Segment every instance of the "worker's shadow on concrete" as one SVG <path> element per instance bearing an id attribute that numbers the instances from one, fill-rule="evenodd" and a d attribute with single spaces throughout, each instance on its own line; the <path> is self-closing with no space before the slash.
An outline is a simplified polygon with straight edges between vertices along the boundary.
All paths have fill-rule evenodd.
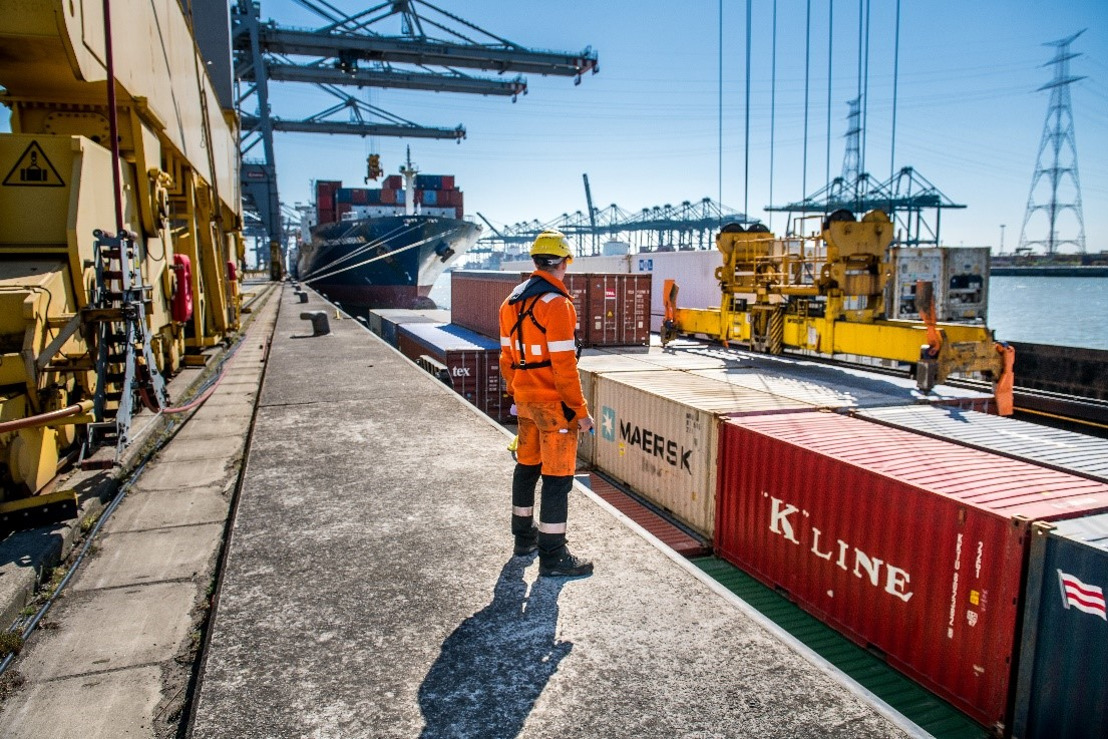
<path id="1" fill-rule="evenodd" d="M 517 737 L 535 703 L 562 659 L 572 650 L 572 642 L 557 642 L 558 598 L 566 580 L 559 578 L 538 578 L 532 586 L 523 580 L 524 571 L 532 559 L 514 556 L 502 569 L 490 604 L 463 622 L 443 643 L 440 655 L 430 669 L 419 690 L 419 701 L 425 724 L 421 739 L 439 739 L 443 737 L 494 739 Z"/>

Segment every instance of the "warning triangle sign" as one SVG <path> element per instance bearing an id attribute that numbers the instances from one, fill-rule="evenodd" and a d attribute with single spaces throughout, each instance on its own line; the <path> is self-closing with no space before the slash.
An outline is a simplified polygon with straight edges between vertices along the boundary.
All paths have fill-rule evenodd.
<path id="1" fill-rule="evenodd" d="M 6 187 L 63 187 L 65 183 L 42 149 L 36 141 L 32 141 L 9 172 L 1 184 Z"/>

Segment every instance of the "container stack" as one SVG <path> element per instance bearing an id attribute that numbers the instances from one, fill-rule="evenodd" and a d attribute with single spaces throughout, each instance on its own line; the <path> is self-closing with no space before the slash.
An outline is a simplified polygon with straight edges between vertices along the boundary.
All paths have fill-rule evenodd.
<path id="1" fill-rule="evenodd" d="M 587 274 L 568 272 L 564 282 L 578 314 L 577 339 L 581 346 L 590 347 L 617 346 L 646 346 L 649 342 L 651 275 Z M 530 276 L 530 272 L 505 272 L 468 270 L 451 272 L 451 301 L 453 322 L 490 338 L 499 339 L 498 311 L 501 304 L 515 287 Z"/>
<path id="2" fill-rule="evenodd" d="M 316 182 L 316 201 L 317 223 L 328 223 L 341 220 L 400 215 L 405 214 L 407 195 L 401 175 L 391 175 L 383 180 L 381 188 L 343 188 L 341 181 L 320 180 Z M 455 188 L 455 178 L 451 175 L 416 175 L 413 199 L 421 214 L 460 219 L 464 218 L 464 199 L 462 191 Z"/>

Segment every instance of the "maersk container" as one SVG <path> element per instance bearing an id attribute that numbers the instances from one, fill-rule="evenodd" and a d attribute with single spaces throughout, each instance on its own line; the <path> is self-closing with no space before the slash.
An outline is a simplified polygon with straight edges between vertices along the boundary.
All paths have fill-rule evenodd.
<path id="1" fill-rule="evenodd" d="M 497 421 L 503 422 L 511 420 L 510 412 L 511 400 L 503 388 L 499 370 L 499 343 L 453 324 L 408 323 L 398 326 L 398 347 L 403 354 L 418 363 L 426 355 L 441 365 L 452 388 L 469 402 Z"/>
<path id="2" fill-rule="evenodd" d="M 951 407 L 929 406 L 903 406 L 899 407 L 867 408 L 854 411 L 853 415 L 863 419 L 1019 459 L 1073 474 L 1108 483 L 1108 440 L 1004 417 Z"/>
<path id="3" fill-rule="evenodd" d="M 1033 525 L 1012 733 L 1015 739 L 1076 739 L 1108 736 L 1108 616 L 1104 595 L 1108 584 L 1108 514 Z"/>
<path id="4" fill-rule="evenodd" d="M 583 349 L 578 359 L 578 368 L 584 396 L 592 414 L 596 417 L 595 376 L 612 372 L 638 372 L 664 370 L 678 370 L 685 371 L 740 366 L 744 360 L 723 349 L 679 340 L 667 350 L 659 346 L 633 347 L 617 350 L 602 348 L 591 348 Z M 595 434 L 580 435 L 578 447 L 578 457 L 587 465 L 594 465 Z"/>
<path id="5" fill-rule="evenodd" d="M 444 324 L 450 322 L 450 312 L 442 309 L 426 310 L 400 309 L 374 309 L 369 312 L 367 322 L 369 329 L 394 347 L 398 347 L 397 327 L 402 324 L 411 323 L 431 323 Z"/>
<path id="6" fill-rule="evenodd" d="M 720 431 L 716 550 L 722 556 L 797 601 L 805 609 L 868 648 L 882 652 L 889 663 L 982 723 L 1001 731 L 1010 727 L 1007 704 L 1013 686 L 1024 571 L 1033 521 L 1072 518 L 1108 509 L 1108 485 L 1000 456 L 830 412 L 729 418 Z"/>
<path id="7" fill-rule="evenodd" d="M 862 370 L 782 357 L 762 356 L 766 358 L 752 370 L 745 369 L 711 370 L 699 373 L 706 377 L 805 402 L 820 408 L 837 409 L 863 408 L 878 406 L 924 404 L 940 404 L 985 411 L 995 407 L 994 397 L 990 394 L 974 390 L 940 385 L 925 393 L 919 391 L 913 379 Z"/>
<path id="8" fill-rule="evenodd" d="M 688 372 L 661 369 L 641 372 L 610 372 L 593 376 L 593 417 L 597 427 L 594 439 L 594 466 L 702 534 L 711 538 L 714 526 L 717 437 L 720 416 L 733 414 L 794 413 L 813 409 L 811 405 L 700 377 Z"/>

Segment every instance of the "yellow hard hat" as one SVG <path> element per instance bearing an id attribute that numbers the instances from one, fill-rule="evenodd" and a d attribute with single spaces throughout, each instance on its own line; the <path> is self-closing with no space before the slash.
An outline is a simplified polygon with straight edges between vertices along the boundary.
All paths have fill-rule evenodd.
<path id="1" fill-rule="evenodd" d="M 530 256 L 535 257 L 565 258 L 572 264 L 573 255 L 565 235 L 560 232 L 552 230 L 545 230 L 537 236 L 530 249 Z"/>

